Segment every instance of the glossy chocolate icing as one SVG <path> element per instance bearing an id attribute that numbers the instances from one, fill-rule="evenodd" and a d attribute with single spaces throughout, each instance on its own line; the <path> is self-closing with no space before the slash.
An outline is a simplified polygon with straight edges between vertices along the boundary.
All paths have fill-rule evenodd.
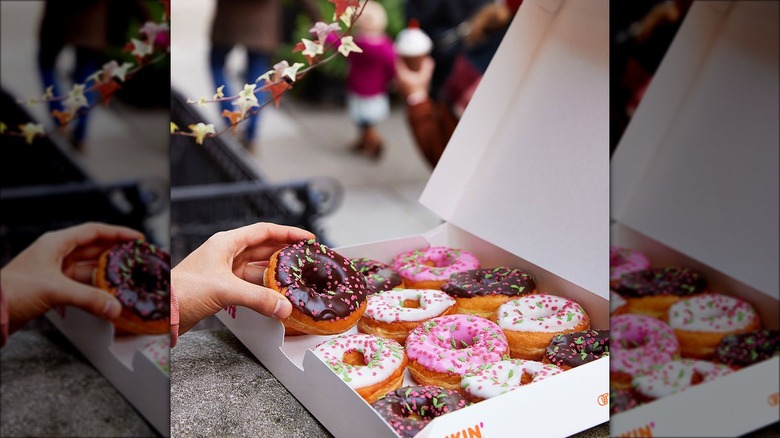
<path id="1" fill-rule="evenodd" d="M 338 320 L 347 316 L 360 307 L 366 299 L 367 291 L 364 277 L 348 259 L 312 239 L 307 241 L 302 240 L 281 250 L 278 254 L 278 261 L 275 271 L 275 277 L 280 290 L 284 289 L 287 297 L 295 308 L 316 321 Z"/>
<path id="2" fill-rule="evenodd" d="M 170 255 L 156 246 L 143 240 L 136 240 L 117 245 L 108 253 L 105 277 L 109 287 L 115 290 L 115 295 L 124 307 L 129 309 L 143 320 L 158 320 L 170 317 Z"/>
<path id="3" fill-rule="evenodd" d="M 400 388 L 389 393 L 381 399 L 373 403 L 372 407 L 392 426 L 401 437 L 408 438 L 414 437 L 418 433 L 434 418 L 462 408 L 468 405 L 468 401 L 456 391 L 450 390 L 435 386 L 410 386 Z"/>
<path id="4" fill-rule="evenodd" d="M 352 263 L 365 278 L 368 293 L 371 294 L 393 289 L 402 285 L 402 280 L 399 274 L 388 265 L 378 261 L 366 258 L 352 259 Z"/>
<path id="5" fill-rule="evenodd" d="M 613 290 L 624 297 L 639 297 L 665 295 L 687 296 L 706 291 L 706 282 L 702 275 L 692 269 L 680 267 L 665 267 L 661 268 L 654 268 L 625 274 L 619 279 L 619 283 Z"/>
<path id="6" fill-rule="evenodd" d="M 545 356 L 551 363 L 560 367 L 568 366 L 573 368 L 600 358 L 600 357 L 609 355 L 609 330 L 588 330 L 581 332 L 576 332 L 564 334 L 560 334 L 554 337 L 545 352 Z"/>
<path id="7" fill-rule="evenodd" d="M 474 296 L 499 295 L 515 296 L 533 292 L 536 288 L 535 281 L 531 275 L 521 270 L 502 267 L 491 269 L 477 269 L 453 274 L 448 281 L 442 285 L 441 290 L 452 296 L 460 298 L 469 298 Z"/>

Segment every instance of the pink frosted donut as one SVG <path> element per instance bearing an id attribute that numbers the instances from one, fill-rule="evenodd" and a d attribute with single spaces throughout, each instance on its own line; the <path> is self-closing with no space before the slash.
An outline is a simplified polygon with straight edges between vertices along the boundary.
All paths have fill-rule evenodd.
<path id="1" fill-rule="evenodd" d="M 663 321 L 644 315 L 625 314 L 614 316 L 610 320 L 610 328 L 612 334 L 610 364 L 610 374 L 612 389 L 631 389 L 631 379 L 637 374 L 648 371 L 655 366 L 664 364 L 678 357 L 680 349 L 679 344 L 672 329 Z"/>
<path id="2" fill-rule="evenodd" d="M 621 248 L 616 246 L 610 246 L 610 283 L 613 284 L 617 282 L 623 274 L 647 269 L 651 266 L 648 258 L 641 252 L 625 248 Z"/>
<path id="3" fill-rule="evenodd" d="M 670 307 L 668 312 L 669 323 L 678 339 L 683 357 L 698 359 L 710 359 L 714 356 L 718 345 L 726 335 L 745 333 L 756 330 L 761 328 L 760 317 L 751 305 L 746 301 L 726 295 L 711 293 L 706 293 L 684 298 Z"/>
<path id="4" fill-rule="evenodd" d="M 518 359 L 512 359 L 497 362 L 474 369 L 473 373 L 466 374 L 461 381 L 461 385 L 469 399 L 473 402 L 477 402 L 503 394 L 531 383 L 540 381 L 564 371 L 556 365 Z"/>
<path id="5" fill-rule="evenodd" d="M 499 361 L 503 359 L 508 350 L 508 342 L 501 330 L 495 323 L 481 317 L 471 315 L 455 314 L 431 319 L 411 331 L 406 341 L 406 350 L 409 361 L 408 369 L 419 384 L 440 386 L 452 390 L 462 391 L 460 383 L 463 376 L 475 367 Z"/>
<path id="6" fill-rule="evenodd" d="M 730 373 L 731 369 L 727 366 L 707 361 L 684 359 L 679 359 L 656 367 L 647 373 L 634 377 L 633 385 L 640 401 L 647 402 L 665 397 L 687 389 L 694 385 L 714 380 Z"/>
<path id="7" fill-rule="evenodd" d="M 426 289 L 438 289 L 455 273 L 478 269 L 480 265 L 476 256 L 464 250 L 451 248 L 443 246 L 437 246 L 403 253 L 398 255 L 391 265 L 399 274 L 403 278 L 405 286 L 409 288 Z"/>

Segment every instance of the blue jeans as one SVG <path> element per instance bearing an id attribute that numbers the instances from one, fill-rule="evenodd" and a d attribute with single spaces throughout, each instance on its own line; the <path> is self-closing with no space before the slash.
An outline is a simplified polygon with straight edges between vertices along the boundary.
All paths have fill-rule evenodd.
<path id="1" fill-rule="evenodd" d="M 38 55 L 38 66 L 44 88 L 53 87 L 53 96 L 62 96 L 65 90 L 57 81 L 56 61 L 63 46 L 49 49 L 41 49 Z M 75 52 L 76 64 L 72 79 L 76 84 L 83 84 L 88 75 L 92 74 L 100 68 L 100 55 L 90 50 L 76 47 Z M 85 108 L 80 111 L 80 116 L 75 121 L 71 122 L 73 129 L 71 140 L 75 146 L 81 143 L 85 137 L 89 110 Z M 63 107 L 61 101 L 53 101 L 49 103 L 49 111 L 58 110 L 62 111 Z M 96 92 L 89 92 L 84 94 L 91 105 L 99 98 Z"/>
<path id="2" fill-rule="evenodd" d="M 238 94 L 229 83 L 225 74 L 225 64 L 228 55 L 234 46 L 225 46 L 214 44 L 211 49 L 210 56 L 210 65 L 212 77 L 216 88 L 220 86 L 224 85 L 223 92 L 225 96 L 232 96 Z M 247 50 L 247 64 L 245 80 L 246 84 L 253 84 L 257 78 L 269 70 L 270 55 L 265 52 Z M 257 134 L 257 125 L 261 115 L 258 113 L 245 122 L 246 126 L 246 140 L 251 142 Z M 221 102 L 221 109 L 231 111 L 238 109 L 232 102 Z M 258 100 L 261 106 L 269 97 L 268 92 L 258 94 Z"/>

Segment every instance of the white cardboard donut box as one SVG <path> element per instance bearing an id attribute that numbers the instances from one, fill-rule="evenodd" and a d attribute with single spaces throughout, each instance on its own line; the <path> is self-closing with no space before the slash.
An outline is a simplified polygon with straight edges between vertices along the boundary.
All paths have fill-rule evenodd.
<path id="1" fill-rule="evenodd" d="M 403 251 L 441 244 L 475 252 L 484 267 L 508 266 L 522 268 L 534 274 L 540 290 L 573 298 L 587 310 L 594 328 L 607 329 L 609 316 L 608 287 L 608 186 L 608 1 L 564 2 L 557 0 L 526 0 L 518 12 L 419 201 L 441 217 L 445 223 L 422 235 L 335 249 L 347 257 L 370 257 L 387 263 Z M 435 419 L 417 436 L 505 437 L 522 433 L 531 436 L 567 436 L 608 421 L 608 358 L 603 358 L 534 384 Z M 238 306 L 234 312 L 220 311 L 217 316 L 237 337 L 333 434 L 339 437 L 395 437 L 394 430 L 310 350 L 329 337 L 315 336 L 284 337 L 284 328 L 279 322 Z M 413 383 L 407 372 L 406 384 Z"/>
<path id="2" fill-rule="evenodd" d="M 615 152 L 611 164 L 613 244 L 645 252 L 654 266 L 679 265 L 697 269 L 705 275 L 711 290 L 744 298 L 757 309 L 766 328 L 779 328 L 778 245 L 778 161 L 780 154 L 778 86 L 779 3 L 775 2 L 698 2 L 692 6 Z M 780 360 L 777 356 L 726 376 L 611 417 L 611 431 L 614 436 L 737 436 L 780 420 L 778 405 Z"/>

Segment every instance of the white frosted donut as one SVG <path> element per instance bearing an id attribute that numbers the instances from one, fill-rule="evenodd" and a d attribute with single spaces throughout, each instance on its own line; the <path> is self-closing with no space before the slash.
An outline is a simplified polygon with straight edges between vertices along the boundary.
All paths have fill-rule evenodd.
<path id="1" fill-rule="evenodd" d="M 541 361 L 544 355 L 544 351 L 551 341 L 554 335 L 577 331 L 583 331 L 590 328 L 590 321 L 588 316 L 580 305 L 573 300 L 563 297 L 543 293 L 528 295 L 511 300 L 499 307 L 494 318 L 495 322 L 500 326 L 509 341 L 511 358 Z"/>
<path id="2" fill-rule="evenodd" d="M 758 315 L 750 304 L 737 298 L 721 294 L 707 293 L 684 298 L 672 305 L 669 310 L 669 324 L 672 328 L 690 331 L 713 332 L 730 332 L 744 329 L 752 325 L 758 319 Z"/>
<path id="3" fill-rule="evenodd" d="M 404 343 L 409 332 L 421 323 L 436 317 L 455 313 L 457 301 L 442 291 L 426 289 L 393 289 L 368 296 L 366 311 L 358 322 L 359 331 L 395 340 L 400 343 Z"/>
<path id="4" fill-rule="evenodd" d="M 540 381 L 564 371 L 556 365 L 519 359 L 512 359 L 483 365 L 461 379 L 461 386 L 471 400 L 475 402 L 494 397 L 516 389 L 527 384 Z"/>
<path id="5" fill-rule="evenodd" d="M 727 366 L 707 361 L 684 359 L 678 359 L 655 367 L 650 371 L 638 375 L 633 378 L 632 384 L 640 397 L 647 401 L 653 400 L 665 397 L 687 389 L 696 384 L 711 381 L 730 373 L 731 369 Z"/>
<path id="6" fill-rule="evenodd" d="M 366 334 L 348 334 L 335 337 L 316 346 L 313 352 L 327 364 L 346 384 L 357 391 L 369 404 L 386 394 L 402 385 L 407 359 L 404 349 L 400 344 L 392 340 Z"/>
<path id="7" fill-rule="evenodd" d="M 726 335 L 737 334 L 760 329 L 761 325 L 760 317 L 751 305 L 747 302 L 737 298 L 725 295 L 713 293 L 705 293 L 684 298 L 680 300 L 669 308 L 668 312 L 669 324 L 673 329 L 679 341 L 683 357 L 698 359 L 710 359 L 714 356 L 717 346 Z"/>
<path id="8" fill-rule="evenodd" d="M 440 315 L 450 307 L 455 305 L 455 300 L 445 293 L 437 290 L 409 289 L 394 289 L 370 296 L 365 314 L 375 320 L 385 322 L 415 322 L 424 321 Z M 403 307 L 406 300 L 419 302 L 419 307 Z"/>

